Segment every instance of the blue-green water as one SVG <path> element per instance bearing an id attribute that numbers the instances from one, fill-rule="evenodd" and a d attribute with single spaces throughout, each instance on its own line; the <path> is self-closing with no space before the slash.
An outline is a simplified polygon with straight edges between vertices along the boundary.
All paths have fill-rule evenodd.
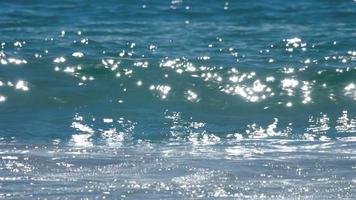
<path id="1" fill-rule="evenodd" d="M 329 1 L 313 0 L 289 1 L 158 1 L 95 1 L 73 0 L 58 1 L 30 0 L 0 1 L 0 198 L 37 199 L 125 198 L 140 199 L 193 198 L 212 199 L 219 198 L 242 199 L 355 199 L 356 181 L 356 2 L 351 0 Z"/>

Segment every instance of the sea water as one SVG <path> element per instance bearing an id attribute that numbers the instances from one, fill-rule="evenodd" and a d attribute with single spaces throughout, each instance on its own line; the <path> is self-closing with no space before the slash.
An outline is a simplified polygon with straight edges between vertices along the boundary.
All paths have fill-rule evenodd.
<path id="1" fill-rule="evenodd" d="M 157 0 L 145 1 L 114 0 L 96 1 L 72 0 L 55 1 L 34 0 L 0 1 L 0 198 L 13 199 L 217 199 L 356 199 L 356 2 L 352 0 L 332 0 L 220 1 Z"/>

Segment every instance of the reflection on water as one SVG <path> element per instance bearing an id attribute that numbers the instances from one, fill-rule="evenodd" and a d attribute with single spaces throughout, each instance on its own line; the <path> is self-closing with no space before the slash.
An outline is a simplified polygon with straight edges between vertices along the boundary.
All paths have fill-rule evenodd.
<path id="1" fill-rule="evenodd" d="M 63 198 L 68 199 L 106 199 L 142 198 L 161 199 L 194 198 L 211 199 L 219 198 L 242 199 L 355 199 L 355 167 L 356 99 L 355 2 L 346 0 L 337 2 L 308 0 L 263 2 L 225 1 L 191 1 L 173 0 L 169 2 L 157 1 L 94 1 L 68 0 L 48 3 L 43 0 L 0 2 L 0 198 L 39 199 Z"/>
<path id="2" fill-rule="evenodd" d="M 172 197 L 177 198 L 213 198 L 222 197 L 252 199 L 259 198 L 299 198 L 307 196 L 312 196 L 316 198 L 354 198 L 355 179 L 351 176 L 356 168 L 352 159 L 355 155 L 353 142 L 345 142 L 341 145 L 338 141 L 320 142 L 305 142 L 289 140 L 225 140 L 215 143 L 213 138 L 203 139 L 198 143 L 187 144 L 183 143 L 167 145 L 140 141 L 128 145 L 99 147 L 91 146 L 82 147 L 67 145 L 55 140 L 52 146 L 10 144 L 1 142 L 1 178 L 3 184 L 1 198 L 27 198 L 46 195 L 73 198 L 78 195 L 84 195 L 90 198 L 141 198 L 148 195 L 152 195 L 156 198 Z M 15 183 L 19 187 L 26 187 L 26 190 L 16 191 L 11 185 Z M 336 169 L 340 162 L 344 164 L 343 170 Z"/>

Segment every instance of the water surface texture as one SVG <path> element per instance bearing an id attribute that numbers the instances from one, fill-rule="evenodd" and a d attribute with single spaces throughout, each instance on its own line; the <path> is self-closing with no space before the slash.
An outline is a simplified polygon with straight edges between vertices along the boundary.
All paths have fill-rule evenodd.
<path id="1" fill-rule="evenodd" d="M 149 1 L 109 0 L 95 1 L 73 0 L 54 1 L 36 0 L 0 1 L 0 198 L 29 199 L 211 199 L 356 199 L 356 2 L 352 0 L 338 0 L 214 1 L 153 0 Z"/>

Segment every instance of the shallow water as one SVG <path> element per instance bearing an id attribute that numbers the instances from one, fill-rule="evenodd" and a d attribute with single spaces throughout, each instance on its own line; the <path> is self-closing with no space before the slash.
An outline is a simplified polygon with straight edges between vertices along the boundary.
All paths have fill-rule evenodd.
<path id="1" fill-rule="evenodd" d="M 298 199 L 356 198 L 355 154 L 356 128 L 356 31 L 356 2 L 351 0 L 339 1 L 275 1 L 271 2 L 229 1 L 113 1 L 92 1 L 70 0 L 49 3 L 43 0 L 19 1 L 0 3 L 0 184 L 0 198 L 57 198 L 61 199 L 96 198 L 124 198 L 141 199 L 179 198 Z"/>
<path id="2" fill-rule="evenodd" d="M 263 140 L 226 141 L 215 144 L 165 143 L 156 143 L 138 142 L 134 144 L 111 147 L 96 146 L 90 148 L 68 147 L 58 144 L 50 146 L 1 143 L 2 159 L 1 177 L 3 197 L 76 199 L 85 197 L 90 199 L 99 198 L 111 198 L 158 199 L 195 198 L 212 199 L 216 198 L 247 199 L 353 199 L 355 186 L 354 172 L 355 168 L 355 143 L 349 142 L 321 142 L 278 140 Z"/>

